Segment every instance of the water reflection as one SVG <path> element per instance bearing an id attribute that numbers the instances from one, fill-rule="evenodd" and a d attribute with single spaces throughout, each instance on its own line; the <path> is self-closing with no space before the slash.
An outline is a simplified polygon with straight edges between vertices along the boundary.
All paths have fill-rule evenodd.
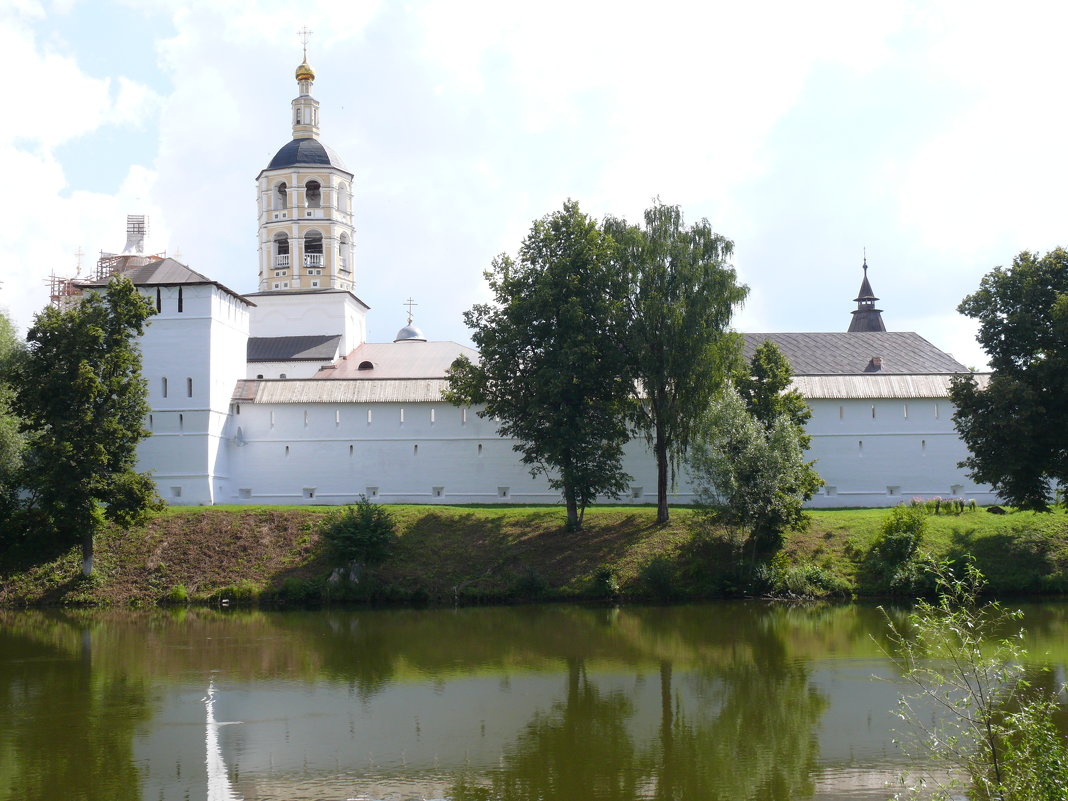
<path id="1" fill-rule="evenodd" d="M 248 801 L 298 798 L 613 799 L 885 799 L 882 783 L 902 766 L 887 736 L 898 688 L 872 637 L 882 631 L 882 613 L 870 607 L 793 607 L 756 604 L 717 604 L 685 607 L 606 609 L 564 607 L 287 613 L 189 611 L 179 615 L 0 613 L 0 798 Z M 1031 608 L 1032 652 L 1064 665 L 1068 606 Z M 1034 673 L 1035 682 L 1055 686 L 1064 673 Z M 872 673 L 883 674 L 891 683 L 871 683 Z"/>

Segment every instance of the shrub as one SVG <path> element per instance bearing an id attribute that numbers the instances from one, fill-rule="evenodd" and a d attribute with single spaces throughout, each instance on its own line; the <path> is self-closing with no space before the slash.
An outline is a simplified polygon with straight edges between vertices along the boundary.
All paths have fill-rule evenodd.
<path id="1" fill-rule="evenodd" d="M 330 515 L 322 528 L 322 536 L 333 556 L 340 562 L 360 562 L 366 564 L 377 564 L 388 558 L 396 539 L 396 523 L 390 512 L 380 505 L 371 503 L 362 494 L 357 504 L 344 507 Z"/>
<path id="2" fill-rule="evenodd" d="M 673 599 L 677 593 L 675 568 L 670 559 L 662 555 L 654 558 L 641 569 L 639 579 L 646 592 L 657 600 L 666 601 Z"/>
<path id="3" fill-rule="evenodd" d="M 894 507 L 883 524 L 872 547 L 872 555 L 883 568 L 883 572 L 888 574 L 911 559 L 917 552 L 927 528 L 927 515 L 923 508 L 916 506 L 902 506 Z"/>
<path id="4" fill-rule="evenodd" d="M 322 580 L 313 579 L 303 579 L 291 576 L 283 581 L 279 594 L 288 602 L 299 603 L 317 602 L 322 599 L 324 588 Z"/>
<path id="5" fill-rule="evenodd" d="M 182 584 L 179 583 L 171 587 L 162 600 L 162 603 L 179 605 L 189 603 L 189 596 L 187 588 Z"/>
<path id="6" fill-rule="evenodd" d="M 601 598 L 612 598 L 618 596 L 620 592 L 620 586 L 618 577 L 612 568 L 605 566 L 596 571 L 591 583 L 591 593 L 594 597 Z"/>
<path id="7" fill-rule="evenodd" d="M 511 594 L 522 599 L 534 599 L 539 597 L 545 593 L 548 588 L 547 583 L 543 577 L 532 568 L 528 568 L 525 572 L 520 575 L 513 583 L 511 587 Z"/>
<path id="8" fill-rule="evenodd" d="M 780 552 L 769 563 L 759 566 L 756 572 L 756 584 L 763 587 L 764 591 L 773 597 L 786 598 L 807 598 L 852 597 L 853 587 L 847 580 L 820 566 L 812 563 L 791 564 L 785 554 Z"/>

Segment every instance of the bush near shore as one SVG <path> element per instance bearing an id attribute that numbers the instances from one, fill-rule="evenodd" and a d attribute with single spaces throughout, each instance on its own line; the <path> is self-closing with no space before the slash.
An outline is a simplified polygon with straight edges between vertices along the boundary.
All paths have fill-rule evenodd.
<path id="1" fill-rule="evenodd" d="M 754 568 L 726 531 L 698 524 L 698 516 L 688 508 L 673 508 L 671 524 L 657 526 L 654 507 L 601 506 L 588 510 L 585 532 L 566 533 L 562 507 L 388 506 L 399 534 L 389 556 L 380 566 L 338 565 L 319 535 L 332 507 L 250 507 L 170 508 L 134 532 L 110 529 L 98 538 L 96 572 L 89 580 L 79 577 L 80 557 L 75 547 L 42 554 L 41 544 L 21 543 L 0 552 L 0 606 L 85 605 L 139 606 L 192 603 L 287 605 L 332 602 L 444 604 L 597 599 L 674 600 L 751 595 L 867 597 L 886 594 L 886 582 L 872 548 L 890 511 L 885 509 L 812 510 L 808 530 L 790 534 L 782 552 L 769 564 Z M 1068 514 L 1019 512 L 995 516 L 980 509 L 956 514 L 931 514 L 920 549 L 935 558 L 972 556 L 996 594 L 1068 592 Z"/>

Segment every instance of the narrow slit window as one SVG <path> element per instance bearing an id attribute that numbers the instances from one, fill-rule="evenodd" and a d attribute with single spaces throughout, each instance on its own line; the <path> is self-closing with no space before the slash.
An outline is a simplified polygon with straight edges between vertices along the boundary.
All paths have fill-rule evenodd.
<path id="1" fill-rule="evenodd" d="M 156 292 L 156 309 L 157 313 L 162 312 L 162 306 L 161 289 L 157 287 Z"/>
<path id="2" fill-rule="evenodd" d="M 352 457 L 354 454 L 354 445 L 350 444 L 348 447 L 349 456 Z"/>
<path id="3" fill-rule="evenodd" d="M 373 420 L 373 410 L 368 408 L 367 413 L 367 422 L 368 424 L 372 424 Z"/>
<path id="4" fill-rule="evenodd" d="M 466 426 L 467 420 L 467 413 L 468 411 L 466 407 L 461 410 L 461 424 Z"/>
<path id="5" fill-rule="evenodd" d="M 303 419 L 304 425 L 306 428 L 309 424 L 309 414 L 308 410 L 304 410 L 303 415 Z"/>
<path id="6" fill-rule="evenodd" d="M 340 413 L 340 409 L 336 409 L 338 410 L 335 410 L 335 426 L 340 426 L 341 418 Z"/>
<path id="7" fill-rule="evenodd" d="M 418 444 L 414 444 L 413 447 L 413 456 L 417 456 L 418 454 Z"/>
<path id="8" fill-rule="evenodd" d="M 161 385 L 162 391 L 162 397 L 167 399 L 168 395 L 168 379 L 163 376 Z"/>
<path id="9" fill-rule="evenodd" d="M 274 428 L 275 422 L 275 412 L 272 410 L 270 413 L 270 420 L 269 418 L 270 427 Z"/>
<path id="10" fill-rule="evenodd" d="M 290 452 L 290 446 L 286 445 L 284 449 L 284 455 L 288 457 Z"/>
<path id="11" fill-rule="evenodd" d="M 436 422 L 436 410 L 432 408 L 431 410 L 430 408 L 430 423 L 433 424 Z"/>
<path id="12" fill-rule="evenodd" d="M 876 419 L 876 409 L 875 404 L 871 405 L 871 415 L 872 419 Z"/>
<path id="13" fill-rule="evenodd" d="M 909 404 L 905 403 L 903 405 L 903 417 L 904 419 L 908 419 L 909 414 L 908 405 Z"/>
<path id="14" fill-rule="evenodd" d="M 179 286 L 178 288 L 177 305 L 177 312 L 182 313 L 184 310 L 184 306 L 183 287 Z"/>
<path id="15" fill-rule="evenodd" d="M 400 423 L 404 424 L 405 420 L 405 409 L 401 408 L 399 412 L 400 418 Z"/>
<path id="16" fill-rule="evenodd" d="M 183 414 L 179 414 L 178 418 L 179 426 L 179 431 L 182 431 L 184 427 L 184 416 Z"/>
<path id="17" fill-rule="evenodd" d="M 478 456 L 482 456 L 483 452 L 483 446 L 480 442 L 477 447 L 477 452 Z"/>
<path id="18" fill-rule="evenodd" d="M 858 444 L 858 453 L 859 455 L 863 455 L 863 441 L 859 439 Z"/>
<path id="19" fill-rule="evenodd" d="M 193 398 L 193 380 L 191 377 L 187 377 L 186 388 L 187 386 L 187 397 Z"/>
<path id="20" fill-rule="evenodd" d="M 839 420 L 844 419 L 844 406 L 840 405 L 839 408 Z"/>
<path id="21" fill-rule="evenodd" d="M 152 429 L 154 425 L 154 417 L 151 413 L 149 416 L 149 428 Z"/>

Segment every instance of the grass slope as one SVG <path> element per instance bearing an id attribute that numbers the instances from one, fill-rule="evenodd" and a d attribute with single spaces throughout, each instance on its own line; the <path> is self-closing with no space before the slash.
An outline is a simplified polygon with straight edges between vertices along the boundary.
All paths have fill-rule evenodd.
<path id="1" fill-rule="evenodd" d="M 400 537 L 390 561 L 364 573 L 358 585 L 331 591 L 353 600 L 393 602 L 467 602 L 596 596 L 597 574 L 607 568 L 614 574 L 625 597 L 664 593 L 665 582 L 674 597 L 716 596 L 732 585 L 717 580 L 730 569 L 716 549 L 694 544 L 690 509 L 674 509 L 670 525 L 657 527 L 654 507 L 591 507 L 582 534 L 565 533 L 560 507 L 506 507 L 392 506 Z M 318 507 L 254 507 L 172 508 L 135 532 L 112 531 L 98 538 L 95 577 L 82 580 L 77 547 L 32 555 L 27 543 L 0 554 L 0 606 L 65 604 L 148 605 L 171 601 L 244 600 L 301 601 L 320 594 L 333 567 L 322 550 L 318 529 L 329 509 Z M 997 592 L 1059 592 L 1068 589 L 1068 518 L 1062 513 L 1043 515 L 1019 512 L 1002 517 L 982 511 L 930 517 L 924 549 L 940 558 L 972 554 Z M 863 596 L 878 594 L 881 586 L 867 555 L 886 510 L 813 510 L 808 531 L 792 534 L 784 550 L 787 563 L 824 570 Z M 648 565 L 659 558 L 659 583 L 653 586 Z"/>

